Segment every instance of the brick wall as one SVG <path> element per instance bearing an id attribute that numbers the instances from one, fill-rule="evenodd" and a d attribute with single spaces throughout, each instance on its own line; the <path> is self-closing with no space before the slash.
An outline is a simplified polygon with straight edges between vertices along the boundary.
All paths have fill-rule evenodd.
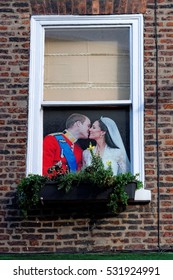
<path id="1" fill-rule="evenodd" d="M 91 1 L 85 0 L 72 1 L 38 0 L 0 0 L 0 139 L 0 253 L 5 252 L 112 252 L 120 250 L 157 250 L 159 244 L 162 249 L 172 249 L 173 233 L 172 215 L 173 211 L 173 177 L 172 173 L 173 165 L 173 112 L 173 95 L 172 91 L 173 87 L 173 4 L 168 0 L 158 0 L 157 14 L 158 50 L 156 50 L 155 19 L 154 0 L 106 0 L 102 1 L 96 0 Z M 45 210 L 33 212 L 29 220 L 22 220 L 15 202 L 15 196 L 16 186 L 21 177 L 25 176 L 25 168 L 27 137 L 28 88 L 29 69 L 30 27 L 30 15 L 35 14 L 119 14 L 123 13 L 144 13 L 144 36 L 145 44 L 144 48 L 145 98 L 145 156 L 146 188 L 152 191 L 152 200 L 150 204 L 144 205 L 130 205 L 125 212 L 116 217 L 98 219 L 84 218 L 59 218 L 56 212 L 53 213 Z M 158 185 L 160 192 L 160 215 L 158 216 Z M 160 226 L 160 238 L 158 241 L 158 218 Z M 158 72 L 155 70 L 158 65 Z M 157 158 L 157 148 L 159 153 Z"/>
<path id="2" fill-rule="evenodd" d="M 159 185 L 160 201 L 160 244 L 161 248 L 172 249 L 173 224 L 172 221 L 173 193 L 173 178 L 172 174 L 173 164 L 172 142 L 173 138 L 172 128 L 173 118 L 173 107 L 172 103 L 173 99 L 172 86 L 173 71 L 172 67 L 173 33 L 173 14 L 172 10 L 173 6 L 169 0 L 166 1 L 160 0 L 157 5 L 157 50 L 156 52 L 155 39 L 155 27 L 153 23 L 154 19 L 153 1 L 147 1 L 147 10 L 145 14 L 145 50 L 144 54 L 145 66 L 145 146 L 145 166 L 147 187 L 152 190 L 153 204 L 153 217 L 157 219 L 156 208 L 158 193 L 156 185 Z M 148 239 L 150 241 L 155 240 L 156 234 L 152 229 Z M 158 151 L 159 153 L 158 162 L 156 157 L 157 147 L 157 139 L 158 141 Z M 154 218 L 152 228 L 154 229 L 156 222 Z M 156 70 L 156 60 L 158 64 L 158 73 Z M 156 130 L 158 133 L 158 140 L 156 136 Z M 156 183 L 158 178 L 160 184 Z M 157 173 L 157 167 L 159 167 L 158 174 Z M 158 119 L 157 117 L 157 110 L 158 112 Z M 156 122 L 158 120 L 158 125 Z"/>

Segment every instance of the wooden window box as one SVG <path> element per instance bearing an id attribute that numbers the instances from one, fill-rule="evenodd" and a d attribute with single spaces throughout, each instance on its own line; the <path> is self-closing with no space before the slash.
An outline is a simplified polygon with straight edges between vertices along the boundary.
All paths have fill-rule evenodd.
<path id="1" fill-rule="evenodd" d="M 115 216 L 108 207 L 109 197 L 113 188 L 103 189 L 89 185 L 74 186 L 67 194 L 64 190 L 58 190 L 57 183 L 53 182 L 49 182 L 44 185 L 40 192 L 40 198 L 43 208 L 50 208 L 56 209 L 56 213 L 61 216 L 67 215 L 72 217 L 100 217 Z M 128 184 L 125 188 L 128 195 L 129 195 L 128 204 L 133 204 L 134 200 L 135 193 L 136 187 L 136 183 L 135 182 Z M 127 207 L 120 202 L 120 212 L 124 211 Z"/>

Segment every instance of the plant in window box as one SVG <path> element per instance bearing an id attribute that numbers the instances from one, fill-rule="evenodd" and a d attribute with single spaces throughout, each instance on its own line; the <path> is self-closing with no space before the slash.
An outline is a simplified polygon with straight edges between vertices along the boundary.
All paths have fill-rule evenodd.
<path id="1" fill-rule="evenodd" d="M 64 176 L 60 177 L 58 181 L 59 190 L 63 188 L 67 194 L 73 187 L 80 188 L 82 186 L 89 187 L 96 195 L 100 193 L 105 192 L 108 197 L 108 206 L 113 213 L 118 213 L 121 208 L 121 205 L 127 206 L 129 198 L 134 199 L 135 191 L 143 186 L 142 182 L 138 178 L 139 173 L 134 175 L 130 172 L 119 174 L 114 177 L 112 170 L 111 163 L 109 160 L 107 163 L 107 167 L 106 170 L 100 156 L 93 153 L 93 146 L 90 145 L 89 149 L 91 153 L 92 157 L 91 165 L 87 167 L 83 170 L 79 172 L 75 173 L 68 173 Z"/>
<path id="2" fill-rule="evenodd" d="M 134 189 L 134 193 L 136 188 L 138 189 L 142 187 L 142 182 L 138 178 L 138 174 L 134 175 L 130 173 L 125 173 L 114 176 L 112 171 L 111 162 L 107 162 L 107 167 L 106 170 L 100 156 L 93 153 L 93 148 L 91 145 L 89 148 L 92 156 L 92 160 L 91 165 L 82 170 L 75 173 L 71 173 L 67 170 L 62 170 L 60 162 L 50 170 L 50 177 L 43 176 L 37 175 L 32 175 L 32 174 L 27 177 L 22 179 L 17 188 L 17 198 L 19 206 L 21 209 L 24 216 L 27 218 L 28 210 L 35 206 L 39 205 L 41 194 L 45 187 L 49 189 L 50 184 L 54 184 L 53 187 L 54 192 L 53 195 L 53 199 L 61 200 L 65 199 L 69 201 L 70 200 L 78 197 L 81 201 L 98 198 L 100 197 L 103 198 L 103 194 L 107 196 L 106 202 L 108 206 L 113 213 L 118 213 L 120 210 L 120 205 L 126 206 L 128 203 L 129 195 L 129 191 L 127 191 L 131 189 L 130 183 L 135 182 Z"/>
<path id="3" fill-rule="evenodd" d="M 28 211 L 39 204 L 40 200 L 39 193 L 42 187 L 48 180 L 49 179 L 45 176 L 38 175 L 32 174 L 30 174 L 26 177 L 22 178 L 22 179 L 18 185 L 17 188 L 17 201 L 20 209 L 21 209 L 22 214 L 26 219 L 28 216 Z"/>

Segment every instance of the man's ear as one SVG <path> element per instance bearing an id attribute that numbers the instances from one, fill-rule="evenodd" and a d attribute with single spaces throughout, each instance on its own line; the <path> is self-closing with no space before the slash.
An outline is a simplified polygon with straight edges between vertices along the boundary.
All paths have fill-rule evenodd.
<path id="1" fill-rule="evenodd" d="M 80 121 L 76 121 L 76 123 L 75 123 L 78 128 L 81 124 L 81 122 Z"/>

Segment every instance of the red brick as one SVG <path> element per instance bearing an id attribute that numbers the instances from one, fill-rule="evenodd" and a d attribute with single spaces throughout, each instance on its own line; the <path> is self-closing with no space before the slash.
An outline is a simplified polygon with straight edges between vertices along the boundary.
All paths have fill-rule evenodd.
<path id="1" fill-rule="evenodd" d="M 173 141 L 173 130 L 172 126 L 173 110 L 172 100 L 173 82 L 173 28 L 173 17 L 167 0 L 158 0 L 157 27 L 158 35 L 155 35 L 154 0 L 90 0 L 64 0 L 60 1 L 54 0 L 12 0 L 1 1 L 0 40 L 0 103 L 1 107 L 0 134 L 0 174 L 0 193 L 1 202 L 0 207 L 0 253 L 45 252 L 68 252 L 73 253 L 82 251 L 87 252 L 107 252 L 121 250 L 158 250 L 157 230 L 158 208 L 157 168 L 158 160 L 156 152 L 156 131 L 158 132 L 159 145 L 160 213 L 161 218 L 160 223 L 160 246 L 168 249 L 172 248 L 173 237 L 172 216 L 173 187 L 172 183 L 173 155 L 172 149 Z M 117 216 L 95 221 L 95 228 L 90 229 L 90 219 L 84 219 L 60 218 L 48 211 L 45 216 L 39 213 L 30 217 L 29 221 L 22 221 L 12 200 L 16 190 L 16 184 L 25 174 L 25 168 L 27 136 L 26 126 L 28 122 L 27 115 L 29 64 L 30 32 L 30 15 L 55 15 L 60 14 L 65 15 L 69 14 L 76 15 L 122 14 L 125 13 L 144 13 L 144 92 L 145 118 L 144 129 L 145 187 L 152 191 L 152 202 L 148 205 L 138 205 L 128 206 L 125 212 Z M 156 91 L 156 38 L 158 38 L 158 87 Z M 158 113 L 158 126 L 156 130 L 156 104 L 159 100 Z"/>

